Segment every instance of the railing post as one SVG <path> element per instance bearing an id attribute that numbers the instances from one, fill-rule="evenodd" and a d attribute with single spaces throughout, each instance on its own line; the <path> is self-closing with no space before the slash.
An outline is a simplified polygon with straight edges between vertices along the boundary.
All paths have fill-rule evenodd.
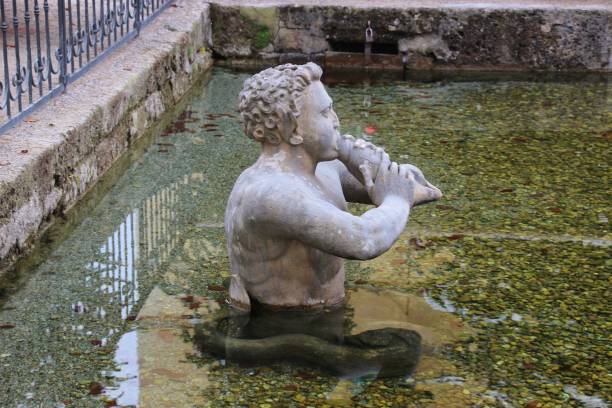
<path id="1" fill-rule="evenodd" d="M 11 116 L 10 95 L 10 77 L 8 63 L 8 57 L 7 46 L 8 48 L 7 37 L 8 25 L 6 21 L 5 6 L 4 0 L 0 0 L 0 17 L 1 19 L 0 28 L 2 32 L 3 68 L 3 75 L 2 100 L 0 103 L 0 106 L 6 108 L 7 115 L 10 119 Z"/>
<path id="2" fill-rule="evenodd" d="M 49 4 L 48 0 L 44 0 L 43 6 L 44 16 L 45 33 L 46 53 L 46 59 L 45 64 L 46 66 L 48 87 L 48 91 L 51 91 L 53 79 L 52 81 L 53 68 L 51 56 L 51 43 L 49 21 Z"/>
<path id="3" fill-rule="evenodd" d="M 374 33 L 369 20 L 368 23 L 367 27 L 365 31 L 365 37 L 364 60 L 364 65 L 367 66 L 371 64 L 371 56 L 372 44 L 374 41 Z"/>
<path id="4" fill-rule="evenodd" d="M 39 90 L 39 95 L 41 98 L 43 94 L 43 90 L 44 66 L 42 60 L 41 48 L 40 29 L 40 11 L 39 0 L 34 0 L 34 8 L 35 24 L 36 30 L 37 58 L 35 64 L 35 70 L 37 77 L 37 86 Z"/>
<path id="5" fill-rule="evenodd" d="M 23 109 L 22 102 L 22 84 L 24 79 L 22 78 L 23 74 L 21 66 L 20 54 L 19 35 L 19 23 L 17 5 L 17 1 L 13 0 L 12 4 L 13 8 L 13 24 L 15 57 L 16 67 L 15 74 L 13 77 L 13 84 L 15 87 L 16 97 L 18 106 L 18 110 L 20 113 Z"/>
<path id="6" fill-rule="evenodd" d="M 28 97 L 28 103 L 32 105 L 33 99 L 33 73 L 32 52 L 30 30 L 30 21 L 31 19 L 29 9 L 29 0 L 24 1 L 25 8 L 24 11 L 24 17 L 26 33 L 26 49 L 27 65 L 26 74 L 24 79 L 27 83 Z"/>
<path id="7" fill-rule="evenodd" d="M 137 32 L 137 36 L 140 32 L 140 31 L 142 23 L 142 8 L 143 4 L 142 0 L 135 0 L 135 5 L 136 9 L 135 14 L 135 21 L 134 25 L 135 25 Z"/>
<path id="8" fill-rule="evenodd" d="M 58 0 L 58 8 L 59 38 L 59 46 L 60 56 L 59 60 L 60 66 L 60 76 L 59 78 L 65 90 L 68 82 L 67 55 L 66 38 L 66 31 L 65 0 Z"/>

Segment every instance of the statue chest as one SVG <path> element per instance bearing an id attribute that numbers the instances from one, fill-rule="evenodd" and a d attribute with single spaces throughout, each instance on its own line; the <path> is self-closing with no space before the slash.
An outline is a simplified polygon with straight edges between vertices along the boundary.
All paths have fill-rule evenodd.
<path id="1" fill-rule="evenodd" d="M 316 173 L 316 179 L 317 181 L 316 186 L 313 186 L 316 194 L 321 198 L 338 208 L 344 211 L 347 211 L 347 203 L 342 190 L 342 186 L 340 180 L 336 171 L 329 171 L 325 168 L 320 168 L 323 166 L 318 166 Z"/>

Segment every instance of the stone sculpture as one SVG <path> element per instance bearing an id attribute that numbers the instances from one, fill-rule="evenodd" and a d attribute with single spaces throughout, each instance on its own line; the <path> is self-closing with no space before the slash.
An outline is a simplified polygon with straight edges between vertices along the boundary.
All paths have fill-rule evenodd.
<path id="1" fill-rule="evenodd" d="M 330 98 L 320 81 L 322 69 L 313 62 L 303 65 L 288 64 L 267 69 L 247 79 L 240 95 L 240 112 L 246 135 L 261 143 L 262 150 L 259 159 L 239 176 L 230 195 L 225 217 L 231 273 L 229 295 L 233 306 L 240 310 L 249 311 L 252 301 L 279 308 L 312 308 L 336 305 L 345 300 L 343 259 L 371 259 L 387 251 L 403 231 L 412 206 L 441 198 L 441 192 L 424 178 L 422 172 L 413 165 L 393 163 L 383 149 L 351 136 L 339 134 L 339 123 Z M 347 211 L 347 202 L 374 203 L 375 207 L 358 217 Z"/>

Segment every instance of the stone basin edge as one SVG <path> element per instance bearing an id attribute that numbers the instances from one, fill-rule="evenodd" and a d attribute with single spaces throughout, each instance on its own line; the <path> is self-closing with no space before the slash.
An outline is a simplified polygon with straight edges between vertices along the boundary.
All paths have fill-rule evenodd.
<path id="1" fill-rule="evenodd" d="M 612 4 L 592 2 L 585 5 L 577 5 L 570 1 L 539 1 L 522 0 L 504 5 L 501 1 L 448 3 L 432 1 L 414 2 L 383 1 L 374 5 L 358 0 L 342 2 L 328 0 L 288 2 L 215 0 L 211 4 L 213 46 L 216 56 L 228 66 L 259 66 L 263 60 L 269 65 L 288 62 L 301 63 L 311 60 L 321 65 L 336 66 L 353 66 L 362 64 L 355 55 L 347 56 L 344 48 L 354 48 L 364 42 L 367 23 L 371 21 L 375 36 L 374 41 L 409 51 L 407 69 L 448 70 L 570 71 L 612 72 Z M 401 57 L 388 50 L 380 54 L 380 61 L 374 61 L 373 68 L 402 69 Z M 225 21 L 224 26 L 215 25 L 215 21 Z"/>

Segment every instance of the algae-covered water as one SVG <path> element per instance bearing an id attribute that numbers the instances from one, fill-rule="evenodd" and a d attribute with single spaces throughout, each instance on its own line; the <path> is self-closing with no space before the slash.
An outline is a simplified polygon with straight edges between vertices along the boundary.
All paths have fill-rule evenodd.
<path id="1" fill-rule="evenodd" d="M 612 88 L 607 77 L 506 77 L 499 79 L 468 77 L 438 77 L 342 82 L 330 74 L 326 79 L 343 131 L 384 146 L 394 160 L 416 164 L 445 194 L 441 201 L 414 209 L 406 231 L 388 253 L 370 262 L 349 262 L 347 278 L 349 312 L 340 326 L 348 332 L 391 326 L 420 331 L 425 349 L 414 375 L 394 379 L 340 378 L 314 368 L 285 364 L 242 366 L 201 353 L 193 344 L 193 327 L 222 310 L 228 272 L 223 225 L 225 202 L 235 179 L 258 155 L 258 146 L 243 135 L 237 114 L 237 95 L 247 74 L 216 69 L 208 82 L 142 150 L 136 149 L 121 176 L 108 176 L 86 204 L 69 214 L 69 221 L 50 230 L 36 256 L 25 261 L 0 286 L 4 289 L 0 313 L 0 407 L 145 406 L 157 407 L 210 406 L 284 407 L 288 406 L 543 407 L 570 406 L 607 407 L 612 401 L 610 317 L 610 164 L 612 136 Z M 365 207 L 354 205 L 351 211 L 362 212 Z"/>

